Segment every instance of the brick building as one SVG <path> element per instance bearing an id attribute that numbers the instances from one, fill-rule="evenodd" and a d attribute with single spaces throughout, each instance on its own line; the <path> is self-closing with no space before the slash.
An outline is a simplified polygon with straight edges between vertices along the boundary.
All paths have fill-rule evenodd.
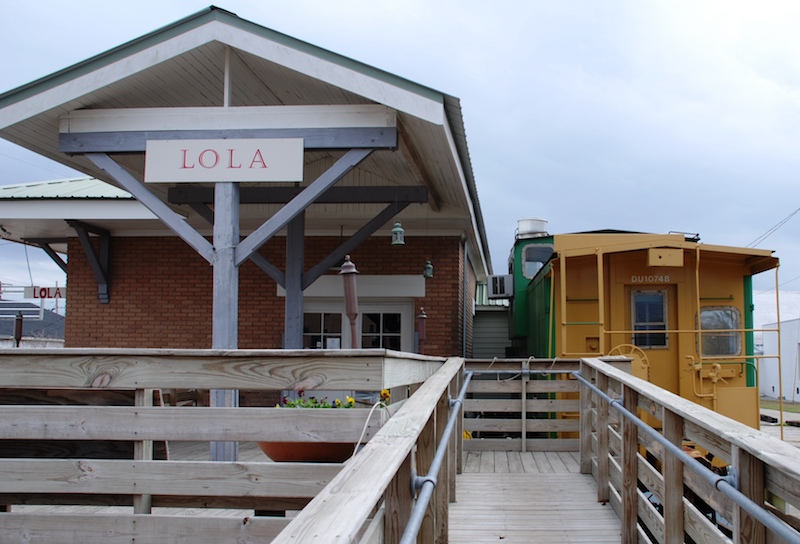
<path id="1" fill-rule="evenodd" d="M 419 350 L 417 315 L 425 308 L 424 354 L 471 356 L 475 287 L 491 273 L 489 254 L 458 99 L 238 18 L 230 12 L 212 7 L 79 64 L 0 95 L 0 136 L 87 174 L 87 179 L 0 188 L 0 221 L 11 240 L 43 247 L 66 269 L 69 290 L 65 337 L 66 347 L 239 348 L 317 348 L 384 347 L 408 351 Z M 209 171 L 227 159 L 229 170 L 241 166 L 238 144 L 277 139 L 300 140 L 300 178 L 269 180 L 218 178 L 152 182 L 162 142 L 177 141 L 183 157 L 179 170 L 198 165 Z M 346 254 L 356 263 L 359 311 L 354 340 L 344 306 L 340 266 Z M 398 222 L 404 233 L 404 244 L 393 244 L 392 230 Z M 265 153 L 264 166 L 293 160 Z M 434 273 L 422 276 L 428 261 Z"/>

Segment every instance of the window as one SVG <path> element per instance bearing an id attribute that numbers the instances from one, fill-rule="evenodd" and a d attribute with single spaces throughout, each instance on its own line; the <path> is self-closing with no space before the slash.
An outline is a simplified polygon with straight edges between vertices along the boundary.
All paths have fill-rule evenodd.
<path id="1" fill-rule="evenodd" d="M 632 292 L 631 300 L 633 331 L 667 331 L 667 290 L 643 290 Z M 664 333 L 633 333 L 633 343 L 640 348 L 668 348 L 668 335 Z"/>
<path id="2" fill-rule="evenodd" d="M 362 317 L 362 325 L 361 348 L 383 348 L 401 351 L 401 313 L 364 313 Z"/>
<path id="3" fill-rule="evenodd" d="M 545 263 L 549 261 L 553 254 L 553 246 L 542 244 L 531 244 L 523 248 L 523 275 L 527 278 L 533 278 L 543 268 Z"/>
<path id="4" fill-rule="evenodd" d="M 741 354 L 741 337 L 739 332 L 705 332 L 700 334 L 700 345 L 698 350 L 702 356 L 716 356 L 737 355 Z M 706 307 L 700 309 L 700 330 L 710 330 L 714 331 L 735 330 L 741 328 L 740 314 L 737 308 L 729 306 L 721 306 L 719 307 Z"/>
<path id="5" fill-rule="evenodd" d="M 339 313 L 304 313 L 303 342 L 303 348 L 309 349 L 340 349 L 342 346 L 341 342 L 342 336 L 342 315 Z"/>

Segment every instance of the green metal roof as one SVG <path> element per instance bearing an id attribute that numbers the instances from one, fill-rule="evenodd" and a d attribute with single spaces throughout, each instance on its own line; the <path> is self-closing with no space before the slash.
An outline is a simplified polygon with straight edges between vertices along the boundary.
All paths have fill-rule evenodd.
<path id="1" fill-rule="evenodd" d="M 13 185 L 0 186 L 0 200 L 34 200 L 57 199 L 123 199 L 134 200 L 133 196 L 127 192 L 95 178 L 88 177 Z"/>

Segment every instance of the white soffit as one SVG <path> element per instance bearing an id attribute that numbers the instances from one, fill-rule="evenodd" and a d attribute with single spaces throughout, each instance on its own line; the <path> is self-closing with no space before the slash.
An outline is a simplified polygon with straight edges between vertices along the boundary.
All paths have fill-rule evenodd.
<path id="1" fill-rule="evenodd" d="M 15 103 L 0 110 L 0 128 L 4 128 L 85 95 L 167 60 L 188 52 L 207 43 L 217 41 L 247 52 L 365 97 L 374 101 L 438 125 L 446 125 L 443 103 L 399 87 L 357 71 L 219 21 L 210 22 L 160 42 L 153 46 L 140 51 Z"/>
<path id="2" fill-rule="evenodd" d="M 383 298 L 416 298 L 425 296 L 425 278 L 421 275 L 358 275 L 356 280 L 358 297 Z M 307 288 L 303 292 L 304 297 L 330 297 L 340 298 L 344 297 L 343 279 L 337 275 L 323 275 Z M 277 292 L 278 296 L 285 297 L 285 290 L 278 285 Z"/>

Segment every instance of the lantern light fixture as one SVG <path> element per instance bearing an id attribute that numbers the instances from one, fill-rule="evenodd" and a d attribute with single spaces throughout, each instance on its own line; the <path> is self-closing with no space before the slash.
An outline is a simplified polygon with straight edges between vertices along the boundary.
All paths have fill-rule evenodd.
<path id="1" fill-rule="evenodd" d="M 430 260 L 426 260 L 423 270 L 423 277 L 426 278 L 433 278 L 434 276 L 434 271 L 433 266 Z"/>
<path id="2" fill-rule="evenodd" d="M 394 223 L 394 226 L 391 232 L 392 238 L 391 245 L 395 246 L 399 246 L 404 245 L 404 230 L 400 222 L 398 221 Z"/>

